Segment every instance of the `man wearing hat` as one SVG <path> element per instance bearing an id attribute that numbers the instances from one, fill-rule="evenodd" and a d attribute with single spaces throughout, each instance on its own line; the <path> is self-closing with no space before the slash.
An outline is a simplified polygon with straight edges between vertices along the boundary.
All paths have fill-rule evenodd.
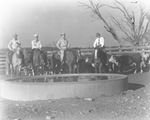
<path id="1" fill-rule="evenodd" d="M 96 33 L 96 38 L 94 42 L 93 46 L 95 50 L 95 54 L 94 55 L 95 59 L 97 59 L 97 52 L 98 52 L 97 48 L 100 48 L 104 50 L 104 46 L 105 48 L 104 43 L 104 38 L 99 34 L 101 33 Z"/>
<path id="2" fill-rule="evenodd" d="M 60 48 L 61 63 L 64 59 L 64 54 L 65 50 L 69 47 L 69 44 L 66 38 L 66 34 L 64 33 L 63 32 L 60 36 L 63 38 L 59 39 L 56 45 L 59 50 Z"/>
<path id="3" fill-rule="evenodd" d="M 42 46 L 42 45 L 39 39 L 39 35 L 37 34 L 34 35 L 35 39 L 34 40 L 33 39 L 31 43 L 32 47 L 32 50 L 38 49 L 41 50 Z"/>
<path id="4" fill-rule="evenodd" d="M 33 35 L 35 39 L 31 41 L 32 48 L 31 57 L 30 56 L 32 63 L 33 61 L 32 57 L 33 57 L 34 50 L 38 50 L 37 49 L 41 51 L 42 45 L 40 39 L 39 41 L 39 36 L 40 35 L 37 34 Z"/>
<path id="5" fill-rule="evenodd" d="M 13 39 L 9 42 L 8 47 L 9 50 L 7 54 L 8 59 L 10 63 L 11 65 L 12 63 L 12 56 L 14 52 L 17 48 L 17 47 L 21 47 L 21 43 L 19 39 L 18 40 L 18 36 L 19 35 L 15 34 L 13 35 Z M 24 60 L 24 56 L 22 50 L 21 52 L 22 57 L 22 61 L 23 67 L 25 65 Z"/>

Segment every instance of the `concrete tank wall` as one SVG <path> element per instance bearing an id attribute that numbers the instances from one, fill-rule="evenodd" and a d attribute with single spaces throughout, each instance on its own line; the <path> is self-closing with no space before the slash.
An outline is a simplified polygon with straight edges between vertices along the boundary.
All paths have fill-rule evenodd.
<path id="1" fill-rule="evenodd" d="M 105 74 L 105 75 L 110 76 L 118 76 L 116 77 L 117 78 L 113 77 L 107 80 L 91 81 L 67 82 L 63 82 L 37 83 L 18 82 L 14 81 L 2 80 L 0 85 L 1 93 L 1 97 L 11 100 L 20 101 L 26 101 L 39 100 L 56 99 L 73 97 L 77 97 L 81 98 L 88 97 L 94 98 L 103 95 L 110 96 L 115 94 L 119 94 L 128 89 L 128 77 L 124 75 L 109 74 Z M 100 74 L 90 74 L 94 76 L 98 75 L 102 75 Z M 87 74 L 82 74 L 82 76 L 86 75 Z M 80 73 L 79 77 L 81 75 Z"/>

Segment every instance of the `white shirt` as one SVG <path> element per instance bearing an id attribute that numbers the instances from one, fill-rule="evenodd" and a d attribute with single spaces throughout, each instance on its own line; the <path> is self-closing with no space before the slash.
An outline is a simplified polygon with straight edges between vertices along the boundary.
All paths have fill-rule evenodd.
<path id="1" fill-rule="evenodd" d="M 41 49 L 42 47 L 42 45 L 40 41 L 38 39 L 38 42 L 35 38 L 35 40 L 32 40 L 31 45 L 32 45 L 32 49 L 36 49 L 34 48 L 38 49 Z"/>
<path id="2" fill-rule="evenodd" d="M 69 47 L 69 45 L 68 41 L 63 39 L 62 37 L 61 40 L 60 38 L 56 45 L 58 48 L 64 50 L 68 47 Z"/>
<path id="3" fill-rule="evenodd" d="M 99 45 L 101 45 L 102 48 L 104 45 L 104 38 L 102 37 L 98 38 L 97 37 L 93 45 L 94 48 Z"/>
<path id="4" fill-rule="evenodd" d="M 9 50 L 13 51 L 14 50 L 19 46 L 21 46 L 21 44 L 18 38 L 17 40 L 13 39 L 9 42 L 8 46 Z"/>

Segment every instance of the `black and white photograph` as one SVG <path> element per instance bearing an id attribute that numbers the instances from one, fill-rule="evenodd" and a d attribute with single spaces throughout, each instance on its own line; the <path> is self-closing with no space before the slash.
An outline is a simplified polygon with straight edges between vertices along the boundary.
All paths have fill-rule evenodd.
<path id="1" fill-rule="evenodd" d="M 0 0 L 0 120 L 150 120 L 150 0 Z"/>

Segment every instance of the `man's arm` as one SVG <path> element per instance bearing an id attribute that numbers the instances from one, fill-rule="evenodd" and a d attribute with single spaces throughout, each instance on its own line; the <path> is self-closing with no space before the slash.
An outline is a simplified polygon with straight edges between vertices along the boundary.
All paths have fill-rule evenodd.
<path id="1" fill-rule="evenodd" d="M 21 43 L 18 39 L 16 42 L 17 46 L 23 47 L 21 45 Z"/>
<path id="2" fill-rule="evenodd" d="M 96 48 L 97 40 L 97 38 L 94 42 L 93 47 Z"/>
<path id="3" fill-rule="evenodd" d="M 12 51 L 13 51 L 12 46 L 12 40 L 11 40 L 8 45 L 8 49 Z"/>
<path id="4" fill-rule="evenodd" d="M 42 47 L 42 45 L 40 41 L 39 42 L 39 49 L 43 48 Z"/>
<path id="5" fill-rule="evenodd" d="M 70 45 L 69 42 L 67 40 L 67 46 L 69 49 Z"/>
<path id="6" fill-rule="evenodd" d="M 37 48 L 37 47 L 34 42 L 34 41 L 31 42 L 32 48 L 32 49 Z"/>
<path id="7" fill-rule="evenodd" d="M 60 46 L 60 40 L 59 40 L 56 45 L 57 47 L 57 48 L 61 49 Z"/>

